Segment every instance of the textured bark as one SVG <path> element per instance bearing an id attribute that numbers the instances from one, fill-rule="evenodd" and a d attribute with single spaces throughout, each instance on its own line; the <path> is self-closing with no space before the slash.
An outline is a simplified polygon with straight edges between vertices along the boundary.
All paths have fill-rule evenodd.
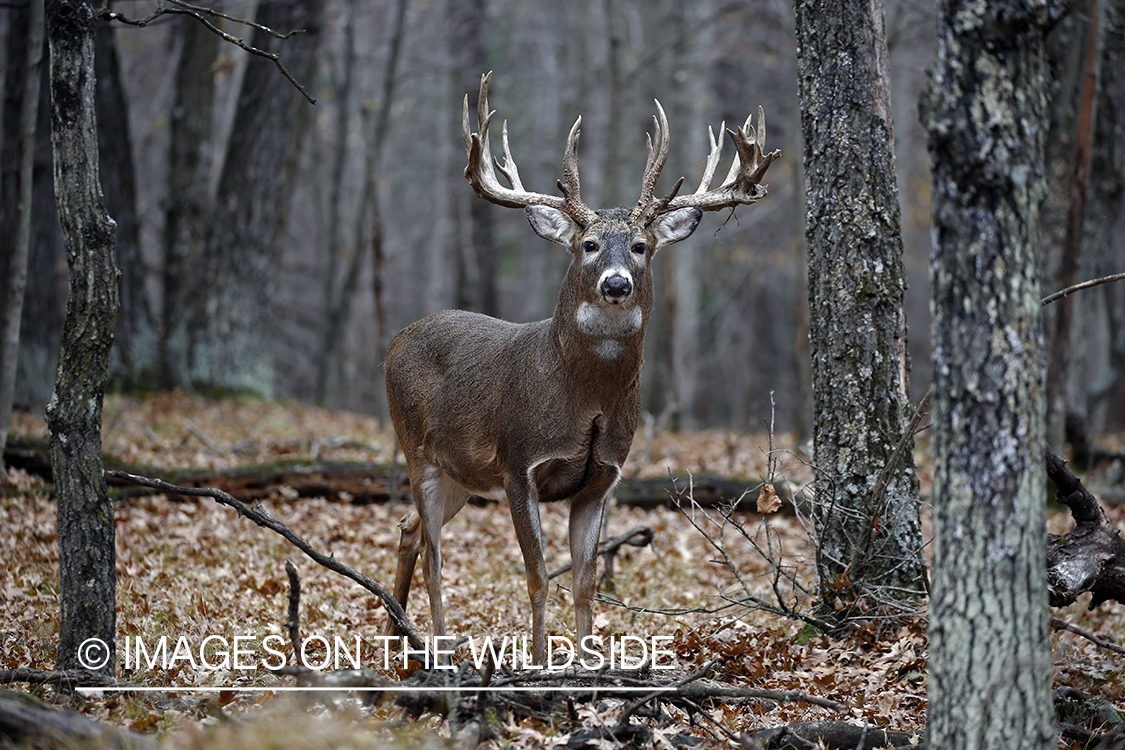
<path id="1" fill-rule="evenodd" d="M 880 0 L 848 0 L 827 14 L 818 1 L 798 0 L 795 5 L 807 203 L 806 233 L 808 256 L 817 503 L 814 510 L 817 538 L 817 566 L 822 602 L 838 609 L 863 599 L 876 604 L 922 593 L 924 572 L 915 469 L 911 452 L 912 436 L 903 437 L 908 405 L 906 394 L 906 334 L 903 301 L 905 287 L 897 185 L 895 180 L 890 99 L 883 12 Z"/>
<path id="2" fill-rule="evenodd" d="M 215 89 L 213 68 L 218 53 L 219 37 L 193 18 L 177 19 L 181 48 L 175 74 L 175 100 L 170 120 L 169 191 L 165 216 L 165 251 L 164 290 L 160 352 L 161 382 L 166 387 L 188 385 L 190 330 L 203 320 L 199 302 L 202 290 L 201 262 L 206 231 L 206 222 L 211 203 L 208 187 L 212 163 L 213 141 L 211 130 Z"/>
<path id="3" fill-rule="evenodd" d="M 271 62 L 254 56 L 248 61 L 220 183 L 204 249 L 207 301 L 203 324 L 193 330 L 191 378 L 196 386 L 218 391 L 248 392 L 268 397 L 274 393 L 273 331 L 276 316 L 277 276 L 280 264 L 279 239 L 285 235 L 297 161 L 311 115 L 309 104 Z M 263 4 L 258 22 L 282 33 L 301 28 L 305 32 L 285 39 L 272 38 L 255 29 L 250 45 L 278 54 L 294 78 L 308 85 L 315 71 L 316 51 L 324 4 L 288 0 Z"/>
<path id="4" fill-rule="evenodd" d="M 94 60 L 96 10 L 89 0 L 52 0 L 46 4 L 47 35 L 50 45 L 52 132 L 56 202 L 66 244 L 70 289 L 54 392 L 47 411 L 58 513 L 60 588 L 60 625 L 57 669 L 97 666 L 96 672 L 114 673 L 115 601 L 115 556 L 113 510 L 106 487 L 101 456 L 101 422 L 104 387 L 118 310 L 117 271 L 114 259 L 115 226 L 104 207 L 99 180 L 97 138 L 94 110 L 95 87 Z M 79 646 L 88 638 L 100 638 L 109 650 L 104 664 L 80 663 Z M 96 651 L 85 655 L 97 659 Z"/>
<path id="5" fill-rule="evenodd" d="M 933 209 L 935 240 L 931 261 L 933 325 L 934 574 L 930 610 L 929 711 L 930 748 L 1053 748 L 1045 554 L 1043 340 L 1040 317 L 1038 218 L 1046 187 L 1043 150 L 1047 117 L 1044 40 L 1051 4 L 1013 0 L 984 4 L 946 0 L 939 5 L 938 59 L 919 107 L 927 129 L 934 188 Z"/>

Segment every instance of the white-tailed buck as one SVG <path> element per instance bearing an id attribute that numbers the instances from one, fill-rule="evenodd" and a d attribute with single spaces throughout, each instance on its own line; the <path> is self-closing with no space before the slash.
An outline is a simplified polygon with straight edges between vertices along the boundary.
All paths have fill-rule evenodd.
<path id="1" fill-rule="evenodd" d="M 597 548 L 605 498 L 618 481 L 638 422 L 643 342 L 653 303 L 652 258 L 659 249 L 690 236 L 706 211 L 753 203 L 767 195 L 760 180 L 780 151 L 764 154 L 764 126 L 760 109 L 756 133 L 749 120 L 730 135 L 738 154 L 720 187 L 709 188 L 721 154 L 721 140 L 710 134 L 711 150 L 698 191 L 677 196 L 682 177 L 665 197 L 654 198 L 655 185 L 669 153 L 668 124 L 659 101 L 638 203 L 631 209 L 590 210 L 580 199 L 577 147 L 581 117 L 574 123 L 567 140 L 559 196 L 525 191 L 509 149 L 506 121 L 503 128 L 503 160 L 494 162 L 511 187 L 503 187 L 494 171 L 489 137 L 488 74 L 482 77 L 478 101 L 478 133 L 470 133 L 468 95 L 464 101 L 463 134 L 468 160 L 465 174 L 478 196 L 501 206 L 523 208 L 535 233 L 567 248 L 573 257 L 560 289 L 553 317 L 542 322 L 516 324 L 465 311 L 441 311 L 403 329 L 390 343 L 386 359 L 386 383 L 390 414 L 405 457 L 415 508 L 403 519 L 394 595 L 405 608 L 417 555 L 421 552 L 435 635 L 446 634 L 441 591 L 441 529 L 473 495 L 507 500 L 525 565 L 532 610 L 533 658 L 541 665 L 545 659 L 545 610 L 548 583 L 541 536 L 539 503 L 570 500 L 569 534 L 578 643 L 591 634 Z"/>

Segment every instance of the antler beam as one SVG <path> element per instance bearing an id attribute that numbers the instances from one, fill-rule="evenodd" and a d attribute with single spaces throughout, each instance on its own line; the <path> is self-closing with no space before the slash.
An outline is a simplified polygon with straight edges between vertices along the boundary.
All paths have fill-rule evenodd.
<path id="1" fill-rule="evenodd" d="M 721 157 L 722 144 L 709 127 L 710 151 L 699 187 L 693 194 L 677 195 L 682 179 L 662 199 L 653 199 L 654 186 L 667 157 L 667 121 L 662 108 L 657 101 L 656 138 L 649 141 L 649 157 L 642 184 L 641 198 L 633 211 L 634 218 L 646 224 L 659 215 L 687 207 L 695 207 L 705 211 L 712 211 L 756 202 L 767 195 L 766 188 L 761 181 L 770 164 L 781 155 L 780 149 L 764 154 L 765 130 L 763 109 L 759 107 L 757 130 L 752 127 L 752 116 L 748 117 L 743 126 L 734 130 L 726 129 L 736 149 L 736 155 L 725 178 L 714 190 L 710 186 Z"/>
<path id="2" fill-rule="evenodd" d="M 582 117 L 577 118 L 569 133 L 563 160 L 563 180 L 557 182 L 563 196 L 531 192 L 524 189 L 509 146 L 506 119 L 502 125 L 503 162 L 493 159 L 490 147 L 489 129 L 494 112 L 489 112 L 487 98 L 492 72 L 482 75 L 478 99 L 478 133 L 470 132 L 468 95 L 464 97 L 462 122 L 464 143 L 468 157 L 468 162 L 464 173 L 478 196 L 495 204 L 507 207 L 518 208 L 534 205 L 545 205 L 564 212 L 582 226 L 587 226 L 597 218 L 596 213 L 581 201 L 577 151 Z M 504 187 L 497 178 L 493 166 L 511 183 L 511 188 Z"/>

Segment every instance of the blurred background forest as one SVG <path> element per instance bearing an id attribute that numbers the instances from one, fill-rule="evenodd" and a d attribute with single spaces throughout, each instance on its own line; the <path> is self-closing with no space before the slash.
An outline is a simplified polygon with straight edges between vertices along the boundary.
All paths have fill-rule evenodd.
<path id="1" fill-rule="evenodd" d="M 529 190 L 553 193 L 568 128 L 582 114 L 581 168 L 583 197 L 590 206 L 631 205 L 638 195 L 655 96 L 668 112 L 673 146 L 659 192 L 682 174 L 693 188 L 707 153 L 706 127 L 739 124 L 760 105 L 766 110 L 767 146 L 784 152 L 767 176 L 771 196 L 754 206 L 708 215 L 694 237 L 656 256 L 657 310 L 647 338 L 645 409 L 670 427 L 761 431 L 770 418 L 772 392 L 778 431 L 805 433 L 810 412 L 800 127 L 792 6 L 780 0 L 583 0 L 559 4 L 488 0 L 327 0 L 300 16 L 310 33 L 268 43 L 318 103 L 311 106 L 271 63 L 221 41 L 192 18 L 165 14 L 144 27 L 104 22 L 97 53 L 102 184 L 117 230 L 123 301 L 111 379 L 119 386 L 225 392 L 238 389 L 382 416 L 381 362 L 390 335 L 413 320 L 446 307 L 472 309 L 520 322 L 548 317 L 570 255 L 533 235 L 522 213 L 478 200 L 462 175 L 461 100 L 467 93 L 474 108 L 481 72 L 495 70 L 489 103 L 507 123 L 514 156 Z M 912 397 L 918 398 L 930 379 L 929 330 L 930 176 L 916 104 L 935 50 L 933 7 L 924 1 L 886 0 L 886 13 L 907 290 Z M 50 398 L 67 292 L 65 251 L 54 210 L 46 85 L 42 86 L 36 148 L 32 234 L 15 403 L 39 411 Z M 1110 284 L 1077 294 L 1067 390 L 1071 407 L 1096 431 L 1125 428 L 1125 284 Z M 1082 2 L 1056 32 L 1055 117 L 1051 124 L 1052 195 L 1044 209 L 1043 294 L 1058 288 L 1083 67 L 1082 45 L 1091 21 Z M 1125 270 L 1121 158 L 1125 114 L 1111 105 L 1122 99 L 1099 91 L 1091 188 L 1076 281 Z M 9 185 L 26 33 L 26 8 L 13 1 L 0 10 L 5 90 L 3 180 Z M 251 342 L 234 351 L 223 375 L 216 347 L 239 323 L 215 325 L 217 292 L 223 290 L 252 309 Z M 284 18 L 289 0 L 211 4 L 237 18 Z M 225 223 L 224 210 L 265 217 L 266 234 L 249 241 Z M 1123 45 L 1119 2 L 1097 19 L 1106 49 Z M 159 5 L 141 1 L 112 3 L 125 16 L 142 19 Z M 251 30 L 227 20 L 215 22 L 233 36 L 267 47 Z M 1100 86 L 1123 86 L 1121 73 L 1103 67 Z M 264 98 L 273 102 L 262 121 L 245 115 Z M 247 71 L 256 66 L 278 82 L 268 89 Z M 240 256 L 232 247 L 256 242 L 258 255 Z M 7 268 L 9 242 L 0 243 L 0 268 Z M 269 158 L 237 161 L 255 149 Z"/>

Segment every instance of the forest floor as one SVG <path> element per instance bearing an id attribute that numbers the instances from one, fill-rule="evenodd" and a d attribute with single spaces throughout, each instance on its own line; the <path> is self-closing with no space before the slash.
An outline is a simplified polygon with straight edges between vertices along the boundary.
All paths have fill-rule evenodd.
<path id="1" fill-rule="evenodd" d="M 744 478 L 750 492 L 733 515 L 745 536 L 713 510 L 612 508 L 607 537 L 644 525 L 654 530 L 651 547 L 623 549 L 616 557 L 611 597 L 595 606 L 595 632 L 602 636 L 668 637 L 674 675 L 685 676 L 718 657 L 709 682 L 756 689 L 796 690 L 845 704 L 843 713 L 801 702 L 750 700 L 705 703 L 694 717 L 667 707 L 661 723 L 651 723 L 653 745 L 670 746 L 668 737 L 687 734 L 704 738 L 704 746 L 727 746 L 735 734 L 804 721 L 847 720 L 900 731 L 922 730 L 926 720 L 926 639 L 924 611 L 895 623 L 868 621 L 836 640 L 809 631 L 800 620 L 729 603 L 747 592 L 798 611 L 811 611 L 812 557 L 808 531 L 789 503 L 770 516 L 754 513 L 758 485 L 769 477 L 799 492 L 813 475 L 790 435 L 774 435 L 774 473 L 770 475 L 770 436 L 713 432 L 652 434 L 639 429 L 626 477 L 709 472 Z M 386 616 L 378 599 L 354 583 L 317 565 L 280 538 L 211 500 L 147 494 L 116 502 L 118 678 L 147 687 L 254 688 L 192 693 L 99 693 L 71 705 L 96 720 L 159 737 L 163 747 L 243 746 L 384 746 L 391 735 L 405 746 L 425 746 L 450 729 L 437 717 L 410 723 L 396 705 L 324 700 L 259 689 L 295 683 L 260 667 L 264 651 L 223 669 L 217 647 L 234 645 L 235 635 L 257 645 L 269 634 L 286 640 L 288 591 L 284 562 L 292 559 L 301 575 L 301 634 L 351 644 L 359 636 L 366 665 L 396 680 L 406 672 L 384 667 L 374 636 L 381 633 Z M 132 466 L 217 471 L 281 461 L 317 460 L 391 463 L 394 446 L 390 431 L 376 419 L 293 404 L 203 400 L 179 392 L 140 397 L 112 396 L 105 402 L 103 442 L 106 453 Z M 0 481 L 0 668 L 53 669 L 58 641 L 58 560 L 55 507 L 49 483 L 12 468 Z M 450 632 L 476 637 L 525 636 L 530 618 L 521 558 L 505 507 L 468 505 L 443 531 L 444 600 Z M 264 509 L 316 547 L 389 588 L 393 580 L 398 521 L 409 507 L 406 500 L 360 505 L 347 495 L 307 498 L 279 487 L 260 499 Z M 1071 686 L 1125 708 L 1125 658 L 1070 632 L 1051 632 L 1055 687 Z M 499 717 L 497 747 L 538 747 L 563 743 L 581 727 L 613 725 L 629 697 L 606 696 L 571 708 L 570 719 Z M 1125 632 L 1125 605 L 1111 602 L 1087 613 L 1088 596 L 1050 615 L 1111 640 Z M 548 570 L 567 563 L 565 507 L 547 505 L 542 513 Z M 140 641 L 151 653 L 162 636 L 197 652 L 168 665 L 125 664 L 123 653 Z M 573 636 L 573 613 L 566 574 L 553 583 L 548 602 L 548 633 Z M 429 631 L 429 616 L 418 570 L 408 614 L 420 633 Z M 18 414 L 12 433 L 33 438 L 46 432 L 40 415 Z M 924 439 L 916 455 L 927 516 L 932 467 Z M 1056 534 L 1073 527 L 1064 509 L 1051 508 L 1048 527 Z M 1103 503 L 1113 522 L 1125 530 L 1125 507 Z M 699 528 L 724 541 L 726 563 Z M 196 648 L 212 638 L 207 667 Z M 1083 478 L 1096 496 L 1101 488 L 1095 474 Z M 773 585 L 779 563 L 792 578 Z M 1106 447 L 1122 452 L 1125 440 L 1110 437 Z M 308 731 L 306 714 L 317 714 L 316 729 Z"/>

